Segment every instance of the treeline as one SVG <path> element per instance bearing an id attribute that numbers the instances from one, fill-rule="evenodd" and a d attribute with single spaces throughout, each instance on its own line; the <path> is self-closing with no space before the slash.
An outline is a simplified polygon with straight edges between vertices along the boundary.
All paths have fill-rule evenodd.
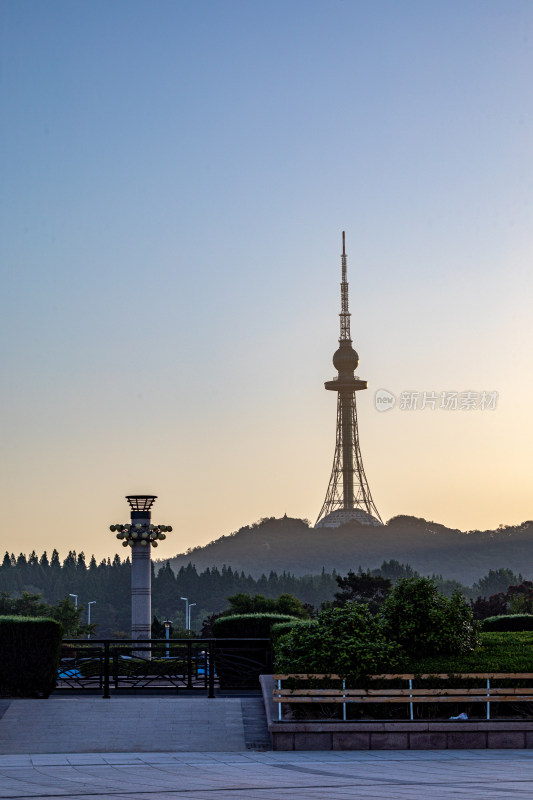
<path id="1" fill-rule="evenodd" d="M 87 605 L 91 600 L 96 602 L 91 607 L 91 623 L 96 623 L 95 635 L 105 637 L 128 632 L 130 628 L 130 579 L 131 566 L 129 560 L 121 561 L 117 554 L 113 560 L 103 560 L 98 564 L 93 555 L 87 565 L 84 553 L 69 552 L 66 558 L 61 563 L 58 551 L 54 549 L 50 559 L 45 551 L 39 558 L 34 550 L 28 557 L 21 553 L 18 557 L 5 553 L 0 570 L 0 592 L 17 598 L 24 592 L 40 596 L 45 603 L 54 606 L 70 596 L 73 605 L 77 604 L 82 611 L 81 620 L 87 622 Z"/>
<path id="2" fill-rule="evenodd" d="M 18 597 L 24 592 L 40 596 L 45 603 L 55 605 L 71 595 L 71 600 L 82 609 L 82 621 L 87 622 L 87 603 L 95 601 L 91 608 L 91 623 L 96 624 L 95 637 L 129 637 L 131 628 L 131 565 L 129 557 L 122 561 L 118 555 L 97 563 L 93 555 L 88 563 L 83 552 L 70 551 L 62 563 L 55 549 L 50 558 L 45 551 L 40 557 L 33 551 L 27 558 L 23 553 L 17 557 L 6 552 L 0 567 L 0 591 L 12 597 Z M 183 567 L 175 574 L 167 561 L 162 565 L 152 565 L 152 613 L 160 619 L 172 619 L 174 630 L 185 629 L 185 602 L 180 598 L 185 597 L 196 606 L 191 607 L 191 628 L 199 632 L 205 618 L 226 609 L 228 597 L 239 593 L 260 594 L 274 599 L 281 594 L 293 594 L 305 603 L 318 607 L 323 601 L 331 599 L 337 587 L 336 572 L 298 577 L 285 572 L 278 574 L 273 571 L 256 579 L 230 567 L 208 568 L 199 573 L 191 563 Z"/>
<path id="3" fill-rule="evenodd" d="M 50 558 L 45 551 L 40 557 L 33 551 L 27 558 L 23 553 L 17 557 L 6 552 L 0 567 L 0 592 L 11 598 L 20 597 L 23 592 L 40 596 L 43 602 L 55 606 L 68 598 L 81 609 L 81 623 L 87 623 L 87 604 L 91 601 L 91 623 L 95 624 L 95 635 L 101 637 L 129 637 L 131 628 L 131 565 L 129 557 L 122 561 L 118 555 L 97 563 L 93 555 L 87 564 L 84 552 L 70 551 L 62 563 L 55 549 Z M 296 576 L 288 572 L 271 572 L 256 578 L 228 566 L 207 568 L 200 572 L 190 563 L 175 572 L 168 562 L 152 566 L 152 612 L 160 620 L 171 619 L 176 632 L 185 628 L 185 603 L 181 598 L 186 597 L 191 605 L 192 630 L 201 631 L 203 620 L 228 608 L 228 597 L 240 594 L 259 595 L 273 599 L 285 594 L 293 595 L 305 604 L 318 609 L 325 602 L 331 601 L 339 587 L 336 570 L 313 575 Z M 446 580 L 437 574 L 432 576 L 439 590 L 449 596 L 458 588 L 469 601 L 481 597 L 487 598 L 499 592 L 505 592 L 509 586 L 521 584 L 524 578 L 508 569 L 492 570 L 470 588 L 454 580 Z M 394 584 L 401 578 L 418 576 L 418 572 L 409 565 L 391 559 L 367 574 L 388 579 Z"/>

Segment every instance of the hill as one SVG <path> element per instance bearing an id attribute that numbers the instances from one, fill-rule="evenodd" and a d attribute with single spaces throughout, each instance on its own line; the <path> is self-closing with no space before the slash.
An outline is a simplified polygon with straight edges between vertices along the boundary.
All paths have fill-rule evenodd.
<path id="1" fill-rule="evenodd" d="M 267 518 L 217 539 L 205 546 L 191 549 L 169 560 L 174 571 L 192 562 L 200 572 L 208 567 L 226 565 L 256 577 L 274 570 L 279 573 L 285 570 L 297 575 L 314 574 L 335 569 L 344 575 L 349 569 L 375 569 L 385 560 L 396 559 L 411 566 L 422 574 L 440 574 L 447 579 L 455 579 L 469 585 L 492 569 L 509 568 L 533 580 L 533 521 L 527 521 L 517 526 L 506 526 L 493 530 L 464 532 L 416 517 L 397 516 L 382 527 L 373 527 L 350 523 L 337 529 L 313 528 L 304 520 L 291 518 Z"/>

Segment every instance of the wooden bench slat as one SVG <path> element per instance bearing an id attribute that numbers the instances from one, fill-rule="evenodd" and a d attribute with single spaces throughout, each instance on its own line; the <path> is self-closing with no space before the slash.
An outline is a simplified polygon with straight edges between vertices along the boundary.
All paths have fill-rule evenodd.
<path id="1" fill-rule="evenodd" d="M 533 702 L 533 687 L 496 687 L 492 686 L 424 688 L 420 687 L 387 688 L 333 688 L 299 689 L 280 688 L 276 686 L 273 691 L 273 702 L 280 704 L 341 704 L 404 703 L 479 703 L 506 702 Z M 445 674 L 417 676 L 403 673 L 375 675 L 369 677 L 378 680 L 412 680 L 416 678 L 428 680 L 444 678 L 471 679 L 481 682 L 500 680 L 533 680 L 533 673 L 459 673 L 452 676 Z M 330 679 L 341 680 L 338 676 L 311 674 L 297 674 L 299 675 L 273 676 L 280 684 L 282 680 L 295 679 L 305 680 L 316 679 Z"/>
<path id="2" fill-rule="evenodd" d="M 367 676 L 372 680 L 403 680 L 426 679 L 436 678 L 443 679 L 464 679 L 468 678 L 483 679 L 505 679 L 528 680 L 533 679 L 533 673 L 498 673 L 494 672 L 484 673 L 453 673 L 403 674 L 379 674 Z M 301 673 L 299 674 L 277 674 L 273 675 L 274 680 L 303 679 L 311 680 L 316 679 L 329 679 L 342 681 L 341 677 L 337 675 L 319 674 L 309 674 Z"/>
<path id="3" fill-rule="evenodd" d="M 410 696 L 414 697 L 425 696 L 440 696 L 453 695 L 462 696 L 486 694 L 492 696 L 503 694 L 517 694 L 533 697 L 533 688 L 492 688 L 488 690 L 478 687 L 475 688 L 416 689 L 381 689 L 331 690 L 274 690 L 274 695 L 283 699 L 297 696 L 306 697 L 312 696 L 327 697 L 349 697 L 372 696 Z"/>
<path id="4" fill-rule="evenodd" d="M 457 703 L 466 702 L 470 703 L 479 702 L 532 702 L 532 695 L 503 695 L 489 696 L 481 694 L 466 696 L 446 696 L 434 697 L 427 696 L 412 698 L 408 696 L 364 696 L 355 698 L 345 697 L 299 697 L 285 698 L 273 697 L 273 703 L 294 704 L 303 703 L 314 704 L 371 703 L 429 703 L 452 702 Z"/>

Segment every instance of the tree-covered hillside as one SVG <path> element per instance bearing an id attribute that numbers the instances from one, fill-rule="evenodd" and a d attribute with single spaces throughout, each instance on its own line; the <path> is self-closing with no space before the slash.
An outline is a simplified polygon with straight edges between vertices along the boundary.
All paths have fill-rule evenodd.
<path id="1" fill-rule="evenodd" d="M 397 516 L 382 527 L 372 527 L 351 523 L 338 528 L 312 528 L 307 521 L 285 517 L 280 519 L 267 518 L 214 541 L 205 546 L 192 549 L 171 559 L 173 570 L 192 562 L 199 571 L 215 565 L 231 564 L 233 568 L 258 577 L 263 573 L 288 571 L 296 575 L 315 574 L 323 570 L 344 573 L 349 569 L 375 569 L 385 560 L 393 559 L 409 564 L 422 575 L 438 574 L 470 585 L 492 569 L 496 570 L 504 566 L 529 578 L 533 578 L 533 521 L 527 521 L 517 526 L 502 526 L 496 530 L 464 532 L 414 517 Z"/>

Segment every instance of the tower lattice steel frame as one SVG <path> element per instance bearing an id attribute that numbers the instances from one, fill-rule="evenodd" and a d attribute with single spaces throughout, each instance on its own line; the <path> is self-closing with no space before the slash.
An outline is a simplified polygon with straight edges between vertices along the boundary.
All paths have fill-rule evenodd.
<path id="1" fill-rule="evenodd" d="M 382 521 L 372 497 L 364 469 L 360 450 L 355 392 L 367 389 L 367 382 L 360 379 L 354 374 L 359 362 L 358 355 L 352 346 L 350 330 L 350 315 L 348 301 L 347 260 L 345 248 L 345 232 L 342 236 L 343 251 L 341 258 L 342 270 L 340 328 L 339 348 L 333 356 L 333 363 L 338 372 L 338 377 L 325 383 L 325 389 L 338 392 L 337 411 L 336 444 L 332 471 L 324 503 L 318 516 L 315 526 L 335 525 L 353 519 L 366 524 L 381 525 Z M 327 520 L 328 514 L 339 518 L 337 522 Z M 333 514 L 333 512 L 348 512 L 344 514 Z"/>

